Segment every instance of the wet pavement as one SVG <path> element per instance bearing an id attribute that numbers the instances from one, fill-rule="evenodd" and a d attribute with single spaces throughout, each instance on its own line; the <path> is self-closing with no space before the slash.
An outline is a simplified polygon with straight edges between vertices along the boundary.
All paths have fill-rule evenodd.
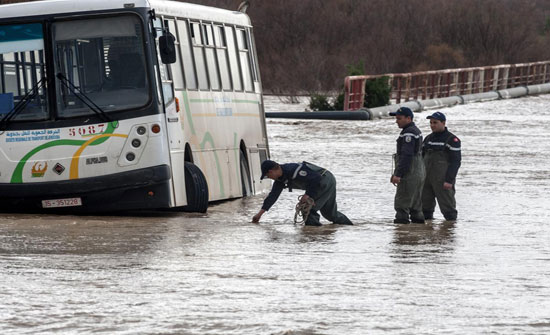
<path id="1" fill-rule="evenodd" d="M 294 206 L 300 192 L 285 193 L 258 225 L 250 223 L 265 194 L 213 205 L 205 215 L 180 213 L 133 213 L 123 216 L 72 216 L 5 214 L 0 215 L 0 334 L 68 333 L 133 334 L 275 334 L 279 335 L 338 334 L 550 334 L 550 131 L 550 95 L 520 99 L 480 103 L 440 110 L 447 114 L 449 129 L 462 139 L 463 159 L 457 182 L 458 222 L 445 222 L 437 210 L 435 220 L 424 225 L 393 225 L 393 187 L 390 183 L 391 159 L 399 129 L 390 119 L 370 121 L 333 121 L 267 120 L 272 158 L 281 162 L 310 161 L 331 170 L 338 180 L 338 207 L 357 225 L 339 226 L 306 227 L 293 225 Z M 266 106 L 270 111 L 303 110 L 304 105 L 286 105 L 268 96 Z M 430 131 L 425 111 L 415 120 L 426 136 Z"/>

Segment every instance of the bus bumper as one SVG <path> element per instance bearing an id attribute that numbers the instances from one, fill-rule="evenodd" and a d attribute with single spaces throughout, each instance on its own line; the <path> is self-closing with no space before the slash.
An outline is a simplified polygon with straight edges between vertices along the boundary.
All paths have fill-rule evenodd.
<path id="1" fill-rule="evenodd" d="M 98 212 L 117 211 L 137 209 L 147 209 L 168 208 L 170 204 L 170 168 L 166 165 L 158 166 L 103 176 L 56 182 L 5 184 L 0 184 L 0 208 L 4 211 L 16 211 L 33 212 L 50 210 L 67 212 Z M 82 205 L 69 207 L 43 208 L 42 200 L 67 199 L 80 197 Z"/>

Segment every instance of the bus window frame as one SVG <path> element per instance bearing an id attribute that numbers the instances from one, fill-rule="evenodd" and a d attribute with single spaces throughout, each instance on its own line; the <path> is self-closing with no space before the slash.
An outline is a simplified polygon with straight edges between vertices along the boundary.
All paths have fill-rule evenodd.
<path id="1" fill-rule="evenodd" d="M 255 82 L 253 72 L 255 71 L 252 69 L 253 65 L 251 61 L 251 49 L 249 33 L 247 27 L 240 26 L 236 26 L 235 30 L 237 39 L 236 42 L 237 47 L 238 59 L 242 74 L 243 83 L 243 91 L 248 92 L 255 92 Z M 246 53 L 246 59 L 248 63 L 249 77 L 251 89 L 249 90 L 246 89 L 246 85 L 244 81 L 245 75 L 242 64 L 241 59 L 241 53 Z M 243 48 L 239 45 L 239 35 L 241 32 L 245 36 L 242 36 Z"/>
<path id="2" fill-rule="evenodd" d="M 142 37 L 141 43 L 143 52 L 144 62 L 144 70 L 148 86 L 148 100 L 140 106 L 105 112 L 110 116 L 116 117 L 117 114 L 131 111 L 147 109 L 153 102 L 154 96 L 153 91 L 156 87 L 152 84 L 156 81 L 151 77 L 151 68 L 154 72 L 154 63 L 150 63 L 149 54 L 148 37 L 151 33 L 146 29 L 148 23 L 143 16 L 135 12 L 127 11 L 115 11 L 111 13 L 98 13 L 100 14 L 87 13 L 76 17 L 74 16 L 59 17 L 51 20 L 51 25 L 49 33 L 50 45 L 52 56 L 52 65 L 55 67 L 51 70 L 54 74 L 56 70 L 55 61 L 56 42 L 54 34 L 54 24 L 61 22 L 66 22 L 84 20 L 89 20 L 107 18 L 114 18 L 124 16 L 130 16 L 135 17 L 139 21 Z M 92 113 L 67 117 L 60 117 L 57 104 L 58 97 L 57 90 L 62 87 L 56 79 L 52 89 L 55 97 L 54 103 L 55 107 L 53 111 L 53 120 L 58 121 L 76 119 L 93 116 L 96 114 Z"/>
<path id="3" fill-rule="evenodd" d="M 195 59 L 195 54 L 193 49 L 194 45 L 191 33 L 191 24 L 189 19 L 177 17 L 173 17 L 176 23 L 176 28 L 178 32 L 178 36 L 180 39 L 183 33 L 181 31 L 179 25 L 180 21 L 184 25 L 185 25 L 187 33 L 184 37 L 187 41 L 187 45 L 185 46 L 189 48 L 188 52 L 190 56 L 192 67 L 192 73 L 188 74 L 193 76 L 195 83 L 195 87 L 190 88 L 186 77 L 184 77 L 185 86 L 184 90 L 195 91 L 199 91 L 199 85 L 198 76 Z M 180 53 L 182 57 L 182 66 L 184 70 L 184 75 L 186 74 L 185 70 L 186 68 L 183 59 L 183 53 L 181 45 L 182 45 L 179 38 L 177 42 L 180 42 Z"/>
<path id="4" fill-rule="evenodd" d="M 252 30 L 253 29 L 247 28 L 247 34 L 249 50 L 249 56 L 251 64 L 253 81 L 255 83 L 259 83 L 260 81 L 259 74 L 259 70 L 256 57 L 255 51 L 255 47 Z"/>
<path id="5" fill-rule="evenodd" d="M 174 91 L 201 91 L 224 92 L 256 93 L 256 83 L 260 82 L 259 73 L 256 60 L 251 58 L 255 57 L 253 46 L 253 36 L 251 31 L 251 27 L 225 23 L 216 21 L 209 21 L 198 19 L 188 18 L 170 15 L 162 15 L 162 22 L 168 20 L 174 23 L 175 29 L 174 33 L 170 30 L 176 37 L 178 48 L 178 54 L 180 61 L 180 69 L 183 76 L 184 88 L 176 88 L 173 82 L 173 75 L 170 73 L 172 84 Z M 196 84 L 196 88 L 190 88 L 187 81 L 186 74 L 188 69 L 184 65 L 181 38 L 187 38 L 191 59 L 193 66 L 192 70 Z M 237 67 L 236 72 L 238 73 L 241 86 L 240 90 L 235 89 L 235 79 L 233 75 L 233 67 L 230 60 L 230 50 L 228 38 L 227 39 L 228 28 L 231 29 L 231 33 L 233 38 L 233 44 Z M 208 63 L 206 52 L 206 48 L 214 50 L 214 64 L 218 78 L 220 89 L 212 89 L 212 79 L 210 75 L 210 67 Z M 230 88 L 224 88 L 221 72 L 220 61 L 217 51 L 222 49 L 228 59 L 226 59 L 230 84 Z M 196 57 L 195 48 L 200 48 L 206 74 L 207 88 L 201 88 Z M 240 53 L 245 51 L 248 57 L 246 57 L 250 71 L 250 90 L 246 89 L 244 80 L 245 76 L 241 62 Z M 248 48 L 242 49 L 239 46 L 238 35 L 240 31 L 244 32 L 244 42 Z M 178 24 L 180 22 L 187 25 L 187 36 L 182 36 L 183 34 Z M 223 45 L 218 45 L 218 28 L 220 33 L 223 32 Z M 207 25 L 212 31 L 212 41 L 207 37 L 206 29 Z"/>
<path id="6" fill-rule="evenodd" d="M 169 32 L 169 28 L 168 23 L 169 19 L 164 16 L 161 16 L 156 18 L 160 23 L 161 35 L 158 31 L 154 36 L 155 52 L 156 61 L 157 65 L 157 72 L 158 78 L 155 79 L 158 80 L 160 90 L 162 93 L 162 102 L 164 106 L 170 105 L 171 103 L 175 101 L 175 92 L 171 64 L 164 64 L 161 60 L 160 52 L 158 42 L 159 44 L 159 37 L 161 36 L 165 29 Z M 168 84 L 171 92 L 171 96 L 168 100 L 165 94 L 164 85 Z M 166 78 L 164 80 L 162 75 L 163 70 Z M 153 29 L 157 29 L 153 21 Z"/>
<path id="7" fill-rule="evenodd" d="M 231 67 L 229 59 L 228 46 L 226 32 L 225 28 L 225 24 L 221 23 L 213 23 L 214 46 L 216 50 L 217 66 L 218 66 L 221 84 L 222 91 L 234 92 L 234 84 L 233 77 L 231 71 Z M 226 59 L 225 59 L 228 72 L 229 82 L 229 88 L 227 89 L 224 88 L 222 75 L 218 51 L 220 51 L 224 53 Z M 222 41 L 218 41 L 219 38 Z"/>
<path id="8" fill-rule="evenodd" d="M 4 54 L 0 54 L 0 72 L 1 88 L 0 93 L 6 93 L 6 79 L 4 73 L 6 63 L 13 63 L 16 80 L 17 92 L 18 96 L 22 97 L 30 91 L 39 81 L 37 77 L 37 71 L 40 71 L 41 81 L 47 78 L 49 65 L 47 61 L 46 51 L 49 38 L 48 35 L 47 22 L 43 19 L 33 18 L 29 20 L 24 19 L 17 21 L 6 20 L 0 24 L 0 26 L 41 24 L 42 32 L 42 42 L 43 44 L 42 55 L 40 55 L 39 50 L 20 51 L 12 52 L 13 56 L 13 61 L 5 61 Z M 17 118 L 10 120 L 10 124 L 31 124 L 47 122 L 52 119 L 53 113 L 51 103 L 51 94 L 52 88 L 46 83 L 39 89 L 44 91 L 45 108 L 44 117 L 30 120 L 17 120 Z M 34 62 L 34 66 L 29 64 L 32 84 L 31 86 L 28 82 L 28 72 L 29 70 L 25 64 L 27 61 L 24 54 L 28 52 L 30 56 L 28 63 Z M 32 61 L 37 59 L 35 53 L 38 53 L 38 63 Z M 6 115 L 1 114 L 0 119 Z M 22 68 L 18 63 L 22 63 Z M 23 92 L 21 85 L 23 83 Z"/>
<path id="9" fill-rule="evenodd" d="M 209 72 L 204 47 L 204 39 L 202 25 L 203 20 L 196 20 L 190 19 L 189 21 L 190 35 L 192 43 L 193 53 L 193 57 L 194 65 L 197 77 L 197 91 L 207 91 L 211 90 L 211 86 Z M 195 48 L 198 48 L 201 52 L 201 57 L 204 65 L 206 78 L 206 87 L 201 89 L 201 84 L 199 72 L 197 65 L 197 58 L 195 54 Z M 198 27 L 198 32 L 200 39 L 200 43 L 196 43 L 196 37 L 195 39 L 196 32 L 194 28 L 195 26 Z"/>
<path id="10" fill-rule="evenodd" d="M 218 92 L 223 91 L 223 87 L 222 83 L 218 57 L 217 55 L 214 34 L 213 23 L 209 21 L 205 21 L 201 20 L 201 30 L 205 37 L 203 45 L 204 52 L 203 53 L 206 63 L 207 75 L 208 73 L 209 88 L 211 91 Z M 212 50 L 215 73 L 217 76 L 216 80 L 219 86 L 218 89 L 213 88 L 212 85 L 211 71 L 208 60 L 207 49 Z M 211 43 L 209 43 L 208 32 L 208 28 L 210 28 L 211 38 Z"/>
<path id="11" fill-rule="evenodd" d="M 165 17 L 168 22 L 168 30 L 174 35 L 176 39 L 175 43 L 176 49 L 176 56 L 177 60 L 175 64 L 170 64 L 170 70 L 172 74 L 172 79 L 174 91 L 181 90 L 185 90 L 187 87 L 186 76 L 186 72 L 184 68 L 182 55 L 181 51 L 181 47 L 179 29 L 177 23 L 177 19 L 172 17 L 169 18 Z M 179 61 L 179 70 L 181 70 L 181 78 L 182 86 L 181 88 L 177 87 L 172 70 L 172 66 L 176 67 L 176 65 Z M 173 32 L 170 24 L 171 22 L 173 25 Z"/>
<path id="12" fill-rule="evenodd" d="M 233 73 L 230 62 L 229 63 L 230 72 L 231 72 L 233 91 L 236 92 L 246 92 L 244 83 L 243 79 L 242 68 L 240 60 L 239 49 L 237 37 L 236 32 L 239 26 L 233 24 L 223 25 L 231 30 L 233 43 L 234 53 L 236 64 L 238 68 L 236 70 L 239 76 L 240 83 L 241 89 L 236 91 L 233 79 Z M 228 57 L 230 57 L 229 52 L 229 43 L 227 43 L 228 47 Z"/>

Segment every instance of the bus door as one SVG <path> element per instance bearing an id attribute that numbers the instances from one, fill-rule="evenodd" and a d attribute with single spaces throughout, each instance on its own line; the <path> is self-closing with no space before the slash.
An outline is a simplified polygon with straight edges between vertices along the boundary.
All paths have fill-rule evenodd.
<path id="1" fill-rule="evenodd" d="M 183 130 L 182 117 L 179 112 L 179 103 L 174 96 L 174 91 L 171 72 L 169 64 L 174 63 L 175 59 L 166 58 L 161 54 L 165 48 L 164 44 L 168 38 L 168 43 L 174 43 L 170 40 L 174 36 L 168 32 L 167 23 L 158 18 L 153 21 L 156 34 L 156 47 L 158 59 L 159 69 L 158 73 L 163 95 L 163 100 L 166 122 L 169 150 L 170 154 L 173 189 L 174 195 L 174 206 L 183 206 L 187 204 L 185 192 L 185 172 L 184 167 L 185 145 Z"/>

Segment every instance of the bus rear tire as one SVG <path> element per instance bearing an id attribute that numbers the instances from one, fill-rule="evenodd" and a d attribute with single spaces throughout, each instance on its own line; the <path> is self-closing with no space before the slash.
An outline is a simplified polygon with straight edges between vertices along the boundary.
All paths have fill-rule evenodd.
<path id="1" fill-rule="evenodd" d="M 188 212 L 198 212 L 203 213 L 207 212 L 209 195 L 207 182 L 205 177 L 201 170 L 195 165 L 189 162 L 185 162 L 185 183 L 187 200 L 188 204 L 182 208 L 183 211 Z"/>
<path id="2" fill-rule="evenodd" d="M 240 153 L 240 163 L 241 175 L 242 193 L 243 197 L 249 196 L 252 195 L 252 188 L 250 175 L 249 166 L 246 158 L 243 152 L 241 150 Z"/>

